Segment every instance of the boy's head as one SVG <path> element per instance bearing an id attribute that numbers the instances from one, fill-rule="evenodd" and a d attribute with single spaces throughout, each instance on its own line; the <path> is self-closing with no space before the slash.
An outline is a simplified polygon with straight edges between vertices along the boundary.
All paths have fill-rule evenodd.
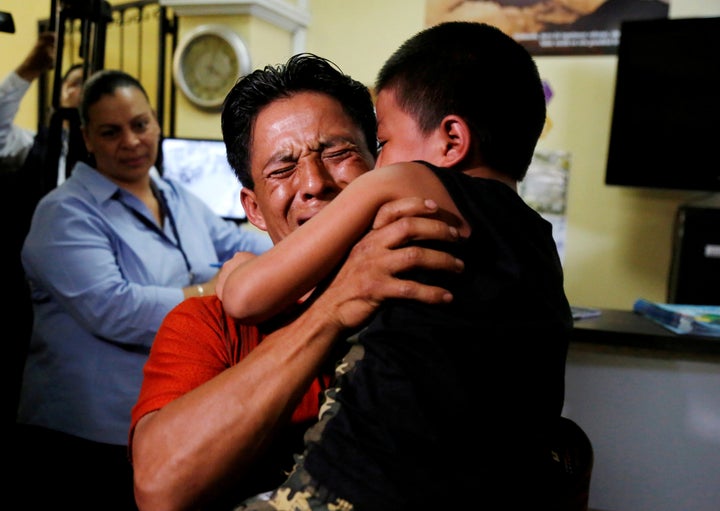
<path id="1" fill-rule="evenodd" d="M 524 178 L 546 119 L 546 108 L 543 87 L 535 62 L 525 48 L 496 27 L 477 22 L 446 22 L 425 29 L 409 39 L 388 59 L 379 72 L 375 86 L 378 97 L 379 140 L 381 144 L 397 134 L 408 133 L 394 121 L 384 122 L 383 101 L 390 102 L 414 121 L 415 129 L 427 138 L 450 116 L 461 117 L 470 134 L 470 145 L 462 163 L 466 166 L 483 165 L 517 180 Z M 411 159 L 423 159 L 422 151 L 431 149 L 418 147 Z M 393 163 L 384 158 L 380 152 L 379 164 Z M 426 158 L 430 163 L 440 163 Z M 433 140 L 424 140 L 431 145 Z"/>

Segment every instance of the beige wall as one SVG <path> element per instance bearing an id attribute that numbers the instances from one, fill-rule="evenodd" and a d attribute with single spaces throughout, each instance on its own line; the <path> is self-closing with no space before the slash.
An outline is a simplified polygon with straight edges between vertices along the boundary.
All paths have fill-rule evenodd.
<path id="1" fill-rule="evenodd" d="M 610 125 L 616 61 L 615 56 L 589 56 L 585 57 L 537 57 L 541 76 L 550 83 L 554 92 L 548 111 L 552 126 L 540 142 L 538 149 L 570 151 L 572 160 L 568 197 L 568 226 L 564 261 L 567 294 L 573 304 L 629 310 L 638 296 L 664 302 L 671 254 L 673 220 L 678 205 L 697 196 L 693 192 L 655 191 L 609 187 L 604 184 L 604 169 Z M 337 61 L 346 72 L 369 84 L 384 60 L 405 39 L 424 26 L 425 2 L 421 0 L 386 1 L 378 0 L 355 1 L 311 0 L 312 23 L 307 36 L 307 49 Z M 720 15 L 720 0 L 671 0 L 670 17 Z"/>
<path id="2" fill-rule="evenodd" d="M 158 20 L 151 11 L 157 11 L 157 6 L 150 6 L 144 13 L 142 35 L 140 35 L 139 24 L 129 18 L 139 15 L 137 10 L 128 11 L 128 18 L 121 31 L 116 24 L 109 24 L 107 31 L 105 61 L 105 68 L 122 68 L 139 78 L 148 92 L 152 102 L 156 99 L 155 91 L 158 84 L 157 62 L 158 58 L 156 42 L 159 36 Z M 0 76 L 4 76 L 18 65 L 36 41 L 38 21 L 50 19 L 50 0 L 3 0 L 0 4 L 0 10 L 10 12 L 13 16 L 16 27 L 16 34 L 0 33 Z M 21 105 L 16 121 L 21 126 L 34 129 L 37 121 L 37 82 L 35 82 Z M 76 32 L 74 42 L 64 44 L 63 70 L 67 69 L 71 64 L 79 62 L 80 33 Z M 139 38 L 152 43 L 139 52 L 135 43 Z M 128 0 L 110 0 L 111 4 L 128 4 Z"/>
<path id="3" fill-rule="evenodd" d="M 35 42 L 37 37 L 37 20 L 49 18 L 50 8 L 50 2 L 41 1 L 31 2 L 24 0 L 3 0 L 0 4 L 0 10 L 10 12 L 13 16 L 16 30 L 14 34 L 0 32 L 0 76 L 4 76 L 16 67 Z M 36 82 L 26 96 L 20 107 L 16 120 L 17 124 L 33 130 L 36 126 L 37 120 L 37 85 Z M 40 4 L 45 7 L 40 9 Z"/>
<path id="4" fill-rule="evenodd" d="M 572 304 L 610 308 L 629 309 L 638 296 L 664 302 L 671 254 L 673 218 L 678 205 L 699 196 L 693 193 L 608 187 L 604 183 L 604 171 L 613 95 L 616 60 L 614 56 L 590 56 L 586 57 L 537 57 L 542 77 L 550 83 L 554 92 L 548 112 L 552 125 L 540 142 L 539 149 L 570 151 L 572 161 L 568 201 L 568 224 L 565 254 L 566 289 Z M 306 49 L 332 59 L 346 72 L 370 85 L 383 61 L 405 39 L 424 26 L 425 0 L 309 0 L 310 22 L 306 36 Z M 215 17 L 194 16 L 180 21 L 180 35 L 199 23 L 219 21 L 231 25 L 247 40 L 254 68 L 281 62 L 291 54 L 290 34 L 263 21 L 247 19 L 243 16 Z M 38 15 L 36 2 L 24 0 L 4 0 L 1 9 L 12 12 L 17 26 L 17 34 L 0 34 L 0 74 L 6 74 L 35 40 L 36 19 L 48 17 L 45 13 Z M 197 111 L 179 93 L 177 134 L 189 136 L 220 136 L 219 115 Z M 720 0 L 671 0 L 670 17 L 720 16 Z M 22 107 L 17 122 L 31 128 L 35 120 L 34 94 L 30 93 Z"/>
<path id="5" fill-rule="evenodd" d="M 229 17 L 217 15 L 207 16 L 179 17 L 178 41 L 182 39 L 183 35 L 199 25 L 213 23 L 228 25 L 241 35 L 249 50 L 252 68 L 261 67 L 267 63 L 279 61 L 286 58 L 290 54 L 291 42 L 291 34 L 284 30 L 265 21 L 246 15 Z M 176 136 L 191 136 L 210 138 L 221 138 L 219 113 L 215 112 L 209 113 L 196 108 L 179 92 L 177 98 L 177 107 Z"/>

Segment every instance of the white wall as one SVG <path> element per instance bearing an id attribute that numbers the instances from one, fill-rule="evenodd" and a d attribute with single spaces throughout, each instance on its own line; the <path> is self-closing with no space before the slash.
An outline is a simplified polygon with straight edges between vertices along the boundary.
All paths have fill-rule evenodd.
<path id="1" fill-rule="evenodd" d="M 607 511 L 720 511 L 720 357 L 699 357 L 661 356 L 618 348 L 606 349 L 576 344 L 570 350 L 566 374 L 566 397 L 564 414 L 577 422 L 587 433 L 593 445 L 595 458 L 591 482 L 589 504 L 592 509 Z"/>

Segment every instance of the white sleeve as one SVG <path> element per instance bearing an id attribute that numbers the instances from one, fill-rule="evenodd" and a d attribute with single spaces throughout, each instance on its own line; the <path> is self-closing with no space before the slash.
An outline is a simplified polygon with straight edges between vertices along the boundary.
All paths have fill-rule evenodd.
<path id="1" fill-rule="evenodd" d="M 33 144 L 35 132 L 15 125 L 14 121 L 22 99 L 30 87 L 30 83 L 18 76 L 15 72 L 11 72 L 0 84 L 0 172 L 13 171 L 19 169 L 25 160 Z"/>

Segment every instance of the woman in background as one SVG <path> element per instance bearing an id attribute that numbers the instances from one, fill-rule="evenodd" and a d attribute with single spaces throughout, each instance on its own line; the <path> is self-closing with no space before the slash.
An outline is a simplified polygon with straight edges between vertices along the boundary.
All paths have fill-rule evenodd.
<path id="1" fill-rule="evenodd" d="M 87 79 L 79 109 L 84 141 L 94 166 L 77 162 L 69 179 L 39 202 L 22 253 L 22 263 L 31 288 L 34 316 L 33 330 L 23 378 L 18 415 L 21 483 L 31 484 L 21 495 L 27 509 L 41 509 L 44 504 L 75 509 L 136 509 L 127 447 L 130 413 L 141 386 L 143 367 L 159 325 L 169 310 L 188 297 L 214 293 L 216 270 L 212 266 L 231 257 L 237 251 L 263 252 L 272 244 L 266 235 L 238 228 L 233 222 L 221 219 L 198 198 L 175 183 L 160 178 L 154 168 L 161 130 L 144 88 L 135 78 L 121 71 L 104 70 Z"/>

